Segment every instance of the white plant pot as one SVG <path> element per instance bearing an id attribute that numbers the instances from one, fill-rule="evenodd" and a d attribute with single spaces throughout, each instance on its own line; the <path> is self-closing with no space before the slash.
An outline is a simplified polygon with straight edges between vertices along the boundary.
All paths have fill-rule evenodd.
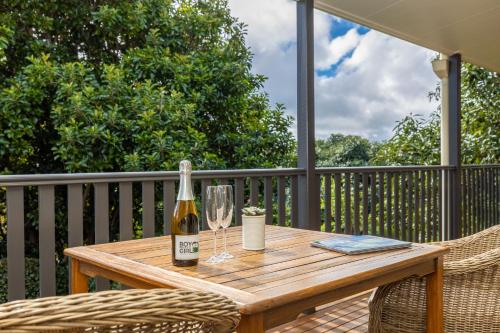
<path id="1" fill-rule="evenodd" d="M 259 216 L 248 216 L 242 215 L 242 243 L 243 249 L 248 250 L 263 250 L 265 247 L 265 215 Z"/>

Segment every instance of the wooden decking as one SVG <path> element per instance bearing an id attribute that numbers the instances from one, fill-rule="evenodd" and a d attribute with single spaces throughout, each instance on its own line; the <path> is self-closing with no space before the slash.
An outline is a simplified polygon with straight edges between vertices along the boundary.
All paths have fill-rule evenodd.
<path id="1" fill-rule="evenodd" d="M 303 315 L 294 321 L 277 327 L 267 331 L 267 333 L 303 333 L 301 332 L 315 333 L 332 332 L 337 333 L 341 332 L 358 333 L 368 333 L 368 318 L 369 314 L 368 307 L 368 302 L 371 292 L 367 292 L 334 302 L 318 308 L 315 313 L 308 315 Z"/>

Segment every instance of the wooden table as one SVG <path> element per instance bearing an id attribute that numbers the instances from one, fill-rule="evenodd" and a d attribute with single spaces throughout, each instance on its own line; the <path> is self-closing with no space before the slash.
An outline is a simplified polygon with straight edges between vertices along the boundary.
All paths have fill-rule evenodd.
<path id="1" fill-rule="evenodd" d="M 176 267 L 171 264 L 171 242 L 168 236 L 65 249 L 65 254 L 71 257 L 72 268 L 71 283 L 73 293 L 88 292 L 87 277 L 101 276 L 137 288 L 167 287 L 172 288 L 188 288 L 218 293 L 229 297 L 239 305 L 242 319 L 237 331 L 256 333 L 292 320 L 302 311 L 366 290 L 413 275 L 426 276 L 428 301 L 427 332 L 443 332 L 442 257 L 446 249 L 432 245 L 416 244 L 407 249 L 349 256 L 309 246 L 311 241 L 331 237 L 329 233 L 273 226 L 266 226 L 266 251 L 246 251 L 241 248 L 241 227 L 230 228 L 228 232 L 228 248 L 235 258 L 221 264 L 213 265 L 203 262 L 211 253 L 212 233 L 202 232 L 200 239 L 201 258 L 198 266 L 185 268 Z"/>

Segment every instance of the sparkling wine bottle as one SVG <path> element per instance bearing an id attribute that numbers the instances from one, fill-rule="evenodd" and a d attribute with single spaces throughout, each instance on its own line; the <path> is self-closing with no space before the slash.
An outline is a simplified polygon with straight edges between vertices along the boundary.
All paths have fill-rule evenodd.
<path id="1" fill-rule="evenodd" d="M 198 217 L 193 195 L 191 180 L 191 171 L 192 169 L 190 161 L 184 160 L 180 162 L 180 186 L 175 209 L 171 221 L 172 255 L 172 261 L 175 266 L 192 266 L 198 264 L 199 254 L 199 224 Z"/>

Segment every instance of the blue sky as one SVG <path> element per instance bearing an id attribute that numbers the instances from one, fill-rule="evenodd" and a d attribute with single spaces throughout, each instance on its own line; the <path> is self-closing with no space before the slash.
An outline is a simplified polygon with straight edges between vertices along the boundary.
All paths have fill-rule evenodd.
<path id="1" fill-rule="evenodd" d="M 389 138 L 395 123 L 409 113 L 427 115 L 436 109 L 437 105 L 428 101 L 427 93 L 435 87 L 437 79 L 432 70 L 430 62 L 435 52 L 403 41 L 332 16 L 315 10 L 315 76 L 316 137 L 326 137 L 331 133 L 355 134 L 375 140 L 383 140 Z M 232 14 L 248 25 L 247 43 L 254 55 L 253 71 L 269 77 L 264 87 L 273 103 L 284 103 L 288 114 L 296 117 L 296 2 L 291 0 L 229 0 Z"/>

